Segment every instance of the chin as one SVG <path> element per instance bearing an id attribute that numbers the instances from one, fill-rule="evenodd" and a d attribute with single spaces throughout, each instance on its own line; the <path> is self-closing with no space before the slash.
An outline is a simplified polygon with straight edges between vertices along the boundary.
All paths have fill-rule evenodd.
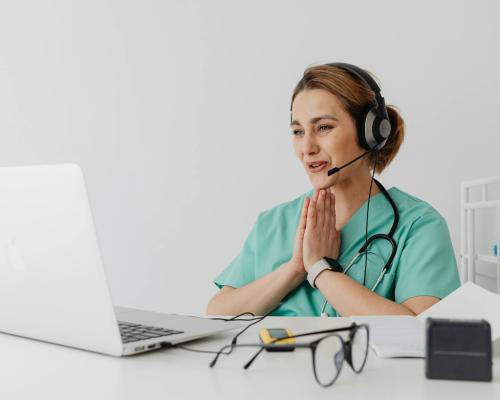
<path id="1" fill-rule="evenodd" d="M 335 185 L 337 178 L 336 176 L 330 177 L 326 176 L 324 177 L 310 177 L 310 180 L 311 184 L 315 190 L 323 189 L 327 189 Z"/>

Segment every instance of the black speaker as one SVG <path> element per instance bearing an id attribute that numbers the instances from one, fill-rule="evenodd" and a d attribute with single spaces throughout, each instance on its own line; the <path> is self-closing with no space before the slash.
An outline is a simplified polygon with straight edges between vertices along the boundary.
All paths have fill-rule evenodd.
<path id="1" fill-rule="evenodd" d="M 484 320 L 464 320 L 436 319 L 428 318 L 426 325 L 426 376 L 430 379 L 440 379 L 486 381 L 492 381 L 492 348 L 490 324 Z"/>

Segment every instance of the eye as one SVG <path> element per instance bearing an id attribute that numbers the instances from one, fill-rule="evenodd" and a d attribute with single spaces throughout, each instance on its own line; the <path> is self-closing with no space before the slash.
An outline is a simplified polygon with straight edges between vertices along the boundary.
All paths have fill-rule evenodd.
<path id="1" fill-rule="evenodd" d="M 298 129 L 294 129 L 293 131 L 292 129 L 292 135 L 295 136 L 301 135 L 303 133 L 302 131 Z"/>
<path id="2" fill-rule="evenodd" d="M 322 132 L 326 132 L 334 128 L 332 125 L 328 125 L 324 124 L 323 125 L 319 125 L 318 127 L 318 131 Z"/>

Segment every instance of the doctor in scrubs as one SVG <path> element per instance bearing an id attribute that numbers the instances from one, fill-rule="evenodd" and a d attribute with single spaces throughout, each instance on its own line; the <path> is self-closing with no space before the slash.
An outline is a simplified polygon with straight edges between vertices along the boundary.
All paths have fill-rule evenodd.
<path id="1" fill-rule="evenodd" d="M 344 165 L 366 151 L 359 142 L 357 122 L 365 109 L 375 102 L 375 92 L 366 81 L 342 68 L 327 64 L 308 68 L 294 90 L 291 101 L 291 139 L 294 151 L 309 178 L 312 188 L 301 196 L 260 213 L 239 254 L 213 281 L 220 290 L 208 303 L 207 314 L 236 315 L 245 312 L 263 315 L 272 310 L 271 315 L 292 316 L 417 315 L 446 296 L 460 285 L 456 262 L 446 221 L 432 206 L 396 187 L 387 190 L 399 212 L 399 220 L 392 236 L 397 246 L 389 269 L 381 274 L 393 249 L 386 240 L 374 240 L 361 256 L 356 257 L 368 237 L 381 233 L 387 234 L 393 226 L 395 215 L 386 197 L 372 180 L 374 172 L 381 173 L 396 156 L 404 137 L 404 121 L 395 106 L 386 106 L 391 128 L 385 145 L 330 176 L 326 172 L 333 167 Z M 326 258 L 342 268 L 322 269 L 311 284 L 307 273 L 321 260 Z"/>

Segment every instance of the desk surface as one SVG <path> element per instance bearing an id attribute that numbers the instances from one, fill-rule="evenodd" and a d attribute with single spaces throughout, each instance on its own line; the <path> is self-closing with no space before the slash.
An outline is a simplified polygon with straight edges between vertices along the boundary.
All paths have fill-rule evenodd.
<path id="1" fill-rule="evenodd" d="M 280 398 L 294 399 L 315 398 L 362 399 L 388 399 L 392 398 L 417 399 L 437 398 L 472 399 L 500 399 L 500 373 L 494 364 L 494 380 L 490 383 L 426 380 L 424 370 L 424 359 L 379 359 L 371 351 L 364 371 L 356 376 L 345 363 L 336 384 L 328 388 L 322 388 L 314 381 L 310 350 L 298 349 L 289 353 L 262 353 L 250 369 L 245 371 L 242 367 L 256 349 L 238 349 L 230 356 L 222 356 L 213 370 L 208 365 L 213 356 L 209 354 L 194 353 L 179 349 L 167 349 L 124 358 L 117 358 L 11 336 L 0 333 L 0 399 L 129 399 L 148 398 L 189 399 L 197 398 L 210 399 Z M 342 318 L 301 318 L 269 317 L 262 322 L 251 327 L 241 338 L 240 342 L 256 342 L 260 327 L 288 327 L 296 333 L 349 325 L 348 321 Z M 234 335 L 234 331 L 185 345 L 193 348 L 217 350 Z"/>

